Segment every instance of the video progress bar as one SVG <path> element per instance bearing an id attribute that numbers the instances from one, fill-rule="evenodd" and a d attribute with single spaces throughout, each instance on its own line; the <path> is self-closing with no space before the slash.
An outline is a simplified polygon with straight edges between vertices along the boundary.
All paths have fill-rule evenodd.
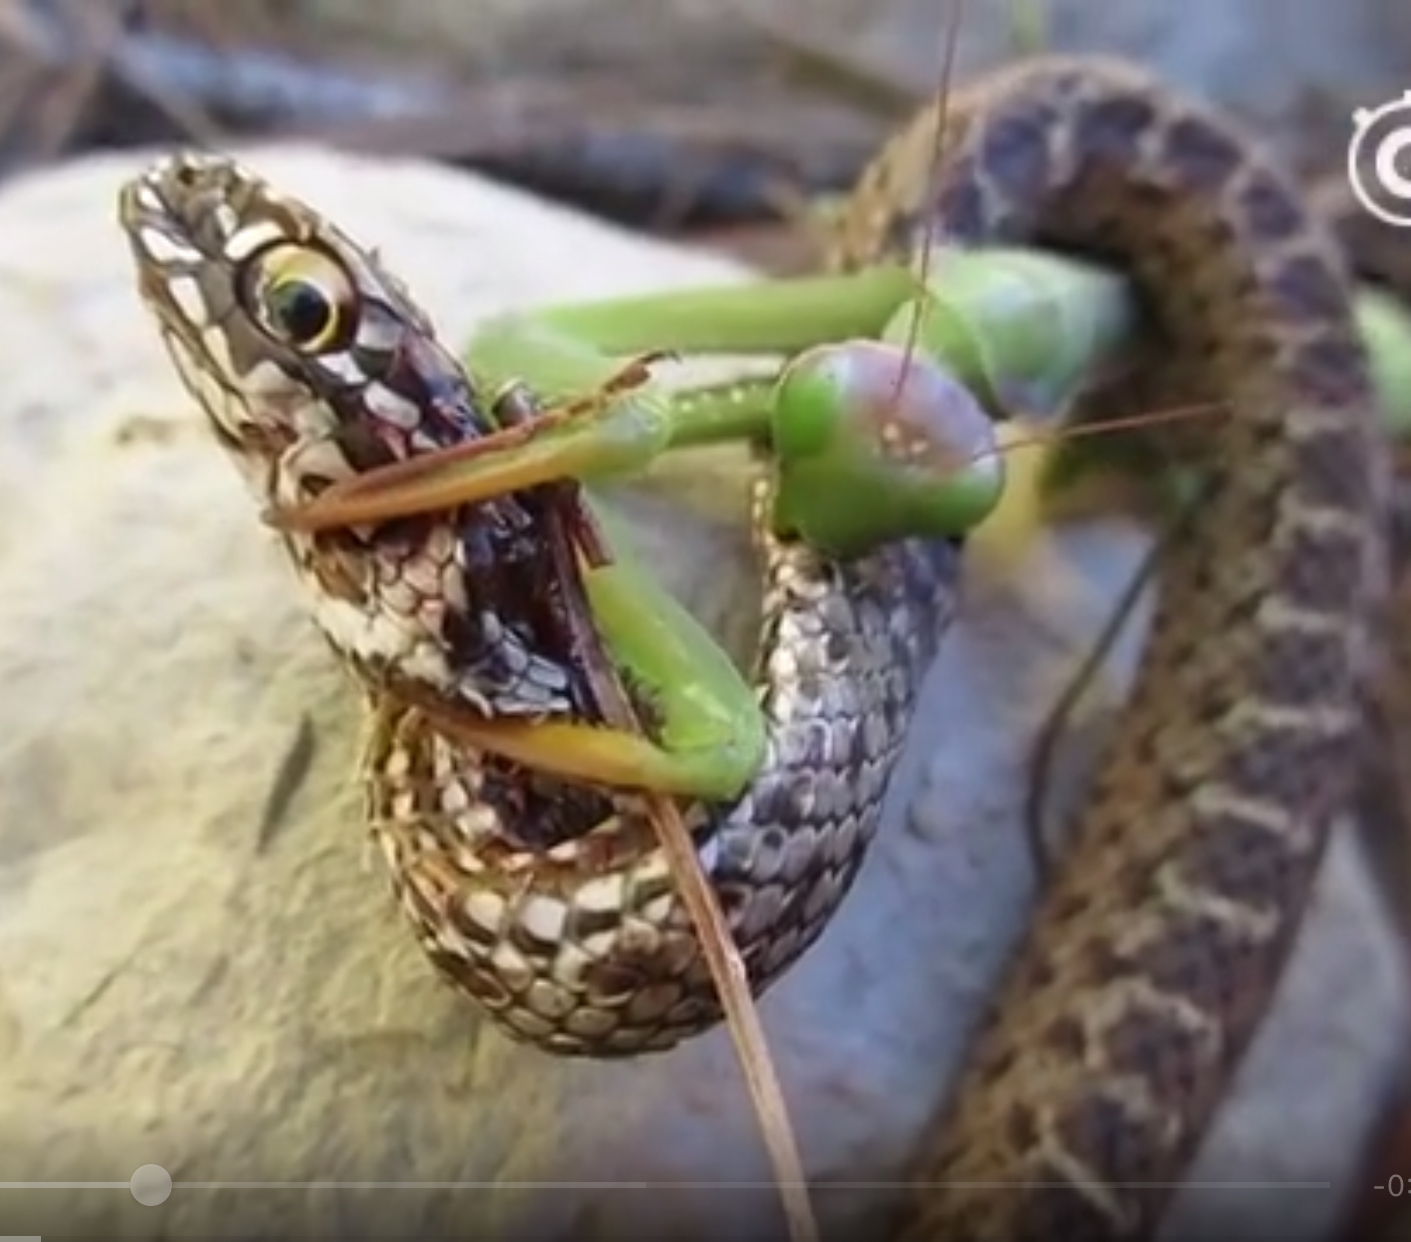
<path id="1" fill-rule="evenodd" d="M 772 1181 L 693 1182 L 687 1181 L 498 1181 L 188 1181 L 168 1183 L 171 1190 L 220 1189 L 260 1190 L 265 1189 L 367 1189 L 414 1190 L 463 1189 L 488 1190 L 660 1190 L 664 1189 L 775 1190 L 782 1184 Z M 831 1180 L 809 1186 L 816 1193 L 838 1190 L 905 1190 L 911 1188 L 979 1190 L 1066 1189 L 1070 1182 L 947 1182 L 885 1181 L 843 1182 Z M 1106 1184 L 1115 1189 L 1286 1190 L 1331 1190 L 1331 1181 L 1229 1182 L 1131 1182 Z M 132 1181 L 74 1182 L 0 1182 L 0 1190 L 21 1189 L 133 1189 Z"/>

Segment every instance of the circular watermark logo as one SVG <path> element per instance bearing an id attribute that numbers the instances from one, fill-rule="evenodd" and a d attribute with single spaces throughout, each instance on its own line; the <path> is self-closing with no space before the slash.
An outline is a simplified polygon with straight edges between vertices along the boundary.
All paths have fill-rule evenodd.
<path id="1" fill-rule="evenodd" d="M 1363 208 L 1389 224 L 1411 227 L 1411 90 L 1399 99 L 1373 108 L 1357 109 L 1353 114 L 1354 132 L 1347 151 L 1347 174 L 1351 190 Z"/>

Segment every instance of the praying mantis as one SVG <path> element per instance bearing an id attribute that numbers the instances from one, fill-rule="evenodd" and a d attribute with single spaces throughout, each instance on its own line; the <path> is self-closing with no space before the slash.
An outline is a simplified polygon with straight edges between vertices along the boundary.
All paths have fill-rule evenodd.
<path id="1" fill-rule="evenodd" d="M 773 527 L 834 557 L 853 557 L 891 538 L 960 538 L 995 509 L 1004 491 L 1004 458 L 994 427 L 1017 395 L 1029 409 L 1056 406 L 1089 370 L 1119 352 L 1130 317 L 1118 279 L 1097 269 L 1040 255 L 1017 252 L 949 255 L 935 266 L 926 291 L 907 267 L 608 301 L 500 318 L 482 325 L 464 355 L 479 388 L 496 393 L 527 382 L 547 406 L 530 420 L 451 449 L 419 456 L 336 483 L 314 500 L 267 514 L 276 528 L 313 532 L 441 510 L 544 484 L 622 479 L 675 450 L 741 440 L 762 447 L 775 478 Z M 489 721 L 473 730 L 478 744 L 558 775 L 689 797 L 720 799 L 737 795 L 760 758 L 760 735 L 748 686 L 699 625 L 618 545 L 608 563 L 587 570 L 586 589 L 607 649 L 662 710 L 659 739 L 571 724 Z M 650 371 L 664 356 L 712 353 L 785 355 L 776 375 L 672 392 L 658 387 Z M 295 302 L 322 298 L 297 277 L 283 295 Z"/>

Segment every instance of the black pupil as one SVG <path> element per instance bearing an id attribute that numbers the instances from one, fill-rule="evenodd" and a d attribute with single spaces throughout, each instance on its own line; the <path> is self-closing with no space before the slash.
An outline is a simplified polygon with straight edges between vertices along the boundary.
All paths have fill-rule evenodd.
<path id="1" fill-rule="evenodd" d="M 328 300 L 317 287 L 305 281 L 297 280 L 282 283 L 271 290 L 270 297 L 272 315 L 275 321 L 292 340 L 302 342 L 315 340 L 325 333 L 332 319 L 332 308 Z"/>

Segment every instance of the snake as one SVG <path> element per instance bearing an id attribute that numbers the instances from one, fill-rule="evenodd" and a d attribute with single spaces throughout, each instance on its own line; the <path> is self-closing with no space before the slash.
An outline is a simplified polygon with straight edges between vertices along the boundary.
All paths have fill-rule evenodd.
<path id="1" fill-rule="evenodd" d="M 1374 621 L 1386 593 L 1391 470 L 1367 358 L 1355 327 L 1348 256 L 1302 188 L 1224 117 L 1137 67 L 1107 58 L 1044 56 L 986 75 L 927 108 L 881 150 L 834 221 L 828 266 L 851 270 L 925 245 L 1041 245 L 1102 260 L 1128 275 L 1143 309 L 1145 350 L 1129 399 L 1218 403 L 1223 416 L 1150 429 L 1161 448 L 1208 480 L 1200 509 L 1163 558 L 1148 646 L 1132 692 L 1065 851 L 917 1159 L 916 1183 L 896 1235 L 906 1239 L 1142 1236 L 1152 1230 L 1272 1000 L 1334 823 L 1353 793 L 1362 691 L 1378 658 Z M 548 779 L 451 740 L 436 727 L 437 704 L 547 716 L 591 712 L 592 698 L 544 592 L 543 500 L 528 493 L 382 530 L 280 535 L 321 631 L 362 689 L 371 726 L 362 762 L 367 816 L 402 906 L 433 964 L 514 1036 L 556 1053 L 621 1057 L 669 1047 L 719 1017 L 710 978 L 639 794 Z M 495 395 L 477 392 L 401 282 L 323 216 L 224 156 L 172 154 L 122 188 L 120 216 L 137 265 L 139 290 L 180 375 L 261 504 L 305 498 L 331 479 L 487 432 Z M 687 808 L 701 866 L 718 895 L 757 992 L 781 975 L 822 932 L 859 870 L 925 674 L 958 607 L 964 542 L 902 540 L 843 564 L 769 532 L 762 478 L 751 515 L 762 601 L 752 668 L 769 735 L 764 765 L 736 804 Z M 276 274 L 302 262 L 320 274 L 340 314 L 336 341 L 301 349 L 297 310 L 260 296 Z"/>

